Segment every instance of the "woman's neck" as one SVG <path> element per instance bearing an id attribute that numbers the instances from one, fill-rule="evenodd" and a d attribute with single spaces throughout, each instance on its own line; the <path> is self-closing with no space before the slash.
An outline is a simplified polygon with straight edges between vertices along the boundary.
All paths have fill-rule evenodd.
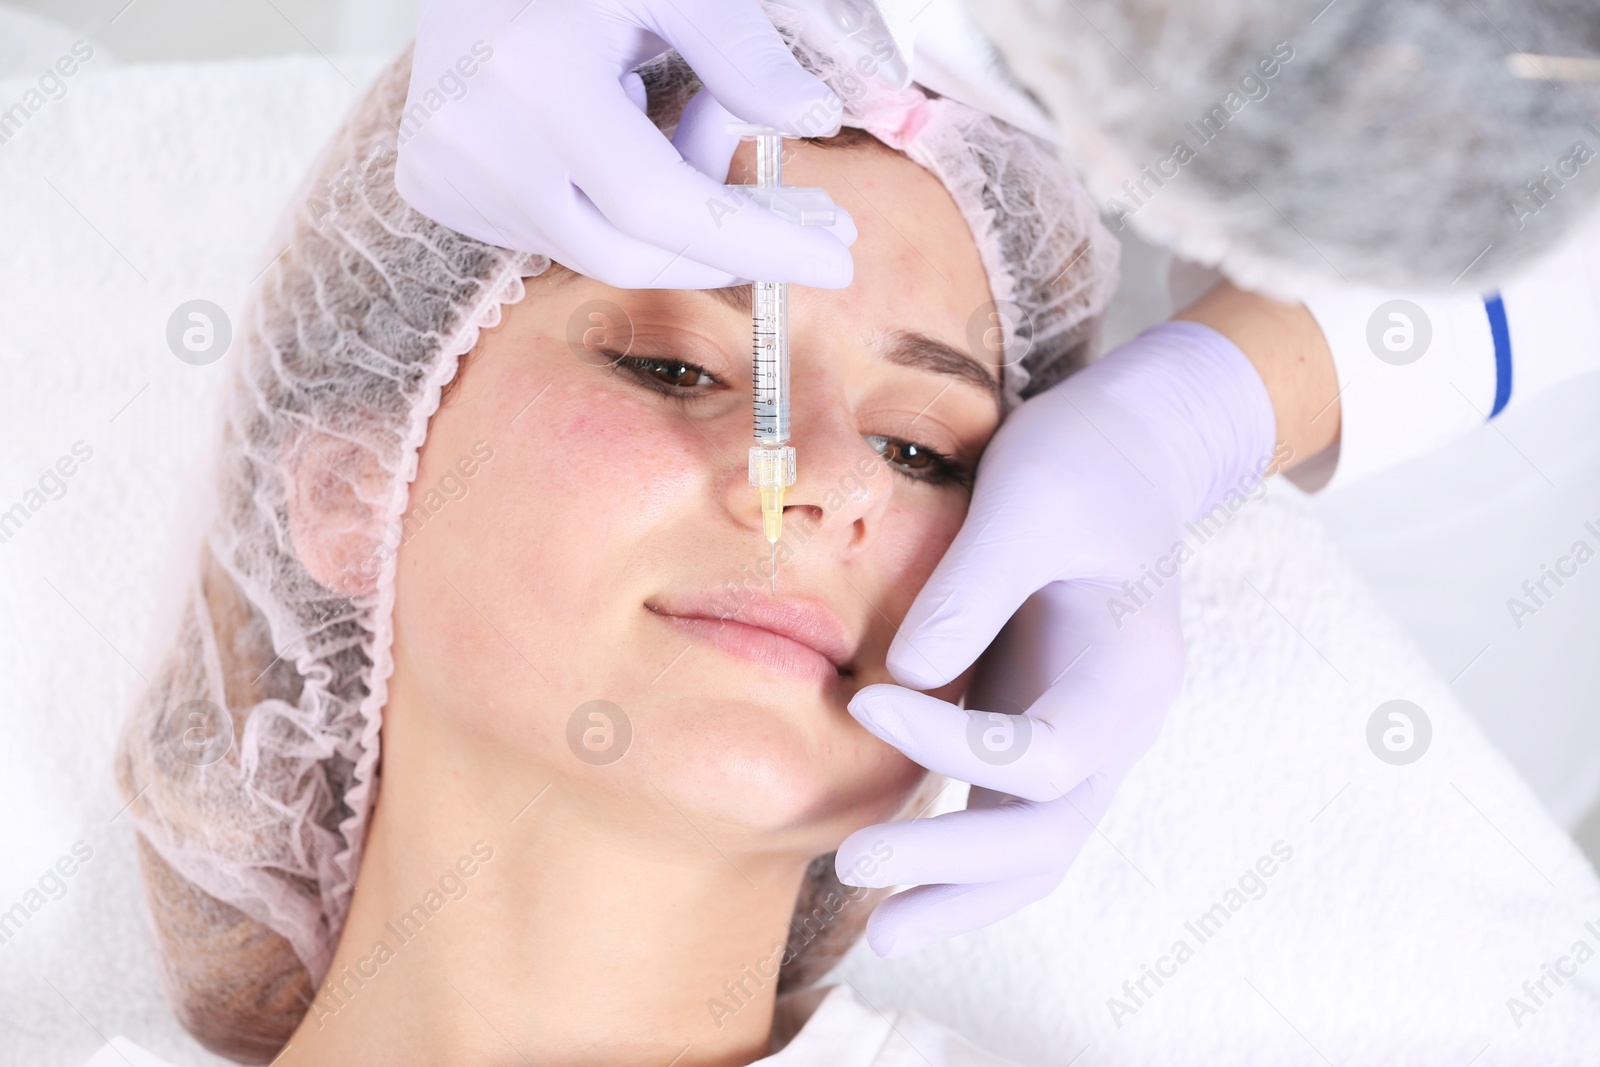
<path id="1" fill-rule="evenodd" d="M 551 779 L 439 728 L 437 719 L 416 714 L 403 684 L 392 686 L 383 735 L 383 779 L 349 916 L 327 977 L 277 1067 L 359 1064 L 604 1064 L 608 1067 L 734 1067 L 768 1055 L 778 969 L 805 865 L 797 854 L 741 853 L 708 837 L 657 789 L 628 810 L 603 810 L 582 787 L 582 777 Z"/>

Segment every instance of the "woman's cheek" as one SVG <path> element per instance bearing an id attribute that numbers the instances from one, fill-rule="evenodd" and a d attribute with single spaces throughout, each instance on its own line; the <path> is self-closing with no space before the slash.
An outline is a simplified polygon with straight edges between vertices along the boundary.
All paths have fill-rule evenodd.
<path id="1" fill-rule="evenodd" d="M 586 527 L 608 529 L 652 523 L 685 499 L 685 491 L 698 489 L 705 500 L 710 473 L 724 462 L 707 437 L 715 431 L 698 429 L 671 401 L 611 383 L 597 396 L 592 382 L 580 381 L 554 388 L 539 403 L 552 402 L 527 446 L 542 456 L 536 495 L 555 503 L 568 522 L 576 515 Z"/>
<path id="2" fill-rule="evenodd" d="M 654 545 L 685 542 L 686 522 L 706 510 L 716 453 L 708 460 L 686 437 L 711 450 L 702 434 L 667 402 L 652 396 L 617 395 L 620 386 L 602 381 L 599 396 L 591 373 L 586 380 L 557 381 L 516 421 L 513 433 L 484 473 L 492 478 L 454 564 L 479 574 L 473 579 L 498 606 L 508 634 L 521 647 L 550 649 L 553 662 L 536 664 L 555 685 L 591 685 L 586 651 L 623 605 L 632 603 L 637 575 L 626 568 Z"/>
<path id="3" fill-rule="evenodd" d="M 885 519 L 887 537 L 880 540 L 889 556 L 884 565 L 894 581 L 889 587 L 903 591 L 907 594 L 901 608 L 902 613 L 933 572 L 959 531 L 967 511 L 967 497 L 951 489 L 908 486 Z"/>

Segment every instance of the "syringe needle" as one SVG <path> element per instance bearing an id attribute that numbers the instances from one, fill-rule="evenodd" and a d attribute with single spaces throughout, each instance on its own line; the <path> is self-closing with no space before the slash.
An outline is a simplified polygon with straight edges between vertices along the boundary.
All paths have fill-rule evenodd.
<path id="1" fill-rule="evenodd" d="M 771 592 L 775 597 L 776 587 L 776 565 L 775 554 L 776 542 L 771 542 L 771 560 L 770 564 L 771 572 Z"/>

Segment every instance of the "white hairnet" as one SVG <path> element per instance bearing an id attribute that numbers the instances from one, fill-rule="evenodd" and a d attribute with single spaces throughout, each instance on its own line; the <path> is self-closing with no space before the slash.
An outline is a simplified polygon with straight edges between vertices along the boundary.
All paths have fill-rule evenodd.
<path id="1" fill-rule="evenodd" d="M 409 208 L 393 187 L 394 146 L 411 67 L 409 49 L 375 81 L 318 158 L 283 218 L 273 247 L 287 246 L 248 295 L 220 403 L 209 469 L 193 491 L 189 529 L 169 580 L 165 656 L 118 738 L 116 778 L 138 832 L 170 996 L 184 1024 L 210 1047 L 234 1056 L 267 1058 L 288 1038 L 326 974 L 348 913 L 376 788 L 381 718 L 391 671 L 395 559 L 423 437 L 459 361 L 550 260 L 488 245 L 445 228 Z M 1117 250 L 1071 172 L 1038 140 L 951 101 L 934 101 L 926 137 L 904 137 L 910 155 L 946 181 L 975 234 L 997 298 L 1019 309 L 1006 334 L 1020 362 L 1006 369 L 1013 403 L 1022 383 L 1057 376 L 1086 357 L 1114 282 Z M 694 86 L 677 59 L 661 58 L 642 68 L 654 113 L 685 101 Z M 342 527 L 342 537 L 293 538 L 291 515 L 311 514 Z M 828 862 L 814 863 L 799 908 L 814 905 L 819 887 L 839 887 Z M 850 108 L 855 95 L 817 51 L 797 45 L 801 58 L 835 81 Z M 811 981 L 843 947 L 805 940 Z M 295 546 L 313 543 L 332 558 L 302 560 Z M 341 576 L 331 589 L 312 574 Z"/>

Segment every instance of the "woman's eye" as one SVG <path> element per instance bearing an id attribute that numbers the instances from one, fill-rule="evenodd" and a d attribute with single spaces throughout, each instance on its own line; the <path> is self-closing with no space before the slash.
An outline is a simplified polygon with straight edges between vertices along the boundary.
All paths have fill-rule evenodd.
<path id="1" fill-rule="evenodd" d="M 971 485 L 971 477 L 964 465 L 931 447 L 883 435 L 865 435 L 866 439 L 889 464 L 911 479 L 936 484 Z M 680 359 L 632 356 L 607 351 L 613 365 L 625 368 L 648 387 L 667 395 L 690 399 L 708 392 L 707 386 L 722 384 L 704 368 Z"/>
<path id="2" fill-rule="evenodd" d="M 667 358 L 625 356 L 615 353 L 605 353 L 611 358 L 613 365 L 625 368 L 650 387 L 669 394 L 680 394 L 705 391 L 706 386 L 720 384 L 717 379 L 702 367 L 682 360 Z"/>
<path id="3" fill-rule="evenodd" d="M 948 483 L 970 485 L 970 478 L 964 466 L 948 456 L 927 446 L 881 435 L 866 435 L 866 438 L 885 460 L 908 477 L 937 484 Z"/>

